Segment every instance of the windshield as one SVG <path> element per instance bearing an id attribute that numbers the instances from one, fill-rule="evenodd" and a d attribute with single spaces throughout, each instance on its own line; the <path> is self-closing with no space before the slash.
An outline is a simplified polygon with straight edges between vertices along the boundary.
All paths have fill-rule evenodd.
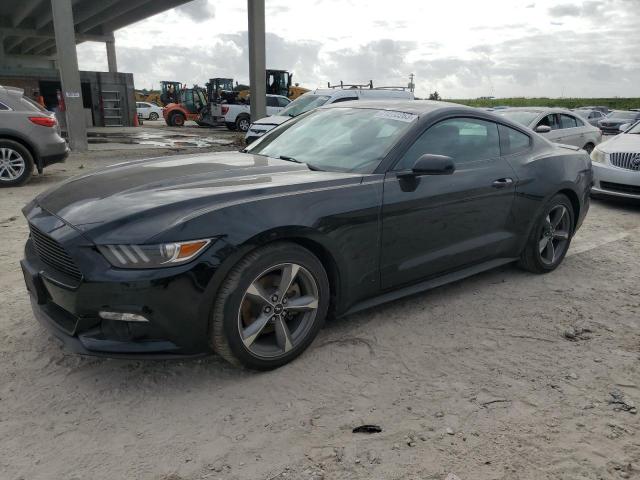
<path id="1" fill-rule="evenodd" d="M 638 122 L 634 125 L 628 130 L 624 133 L 631 134 L 640 134 L 640 122 Z"/>
<path id="2" fill-rule="evenodd" d="M 287 122 L 247 148 L 246 152 L 309 164 L 310 169 L 364 173 L 372 173 L 393 146 L 416 119 L 416 115 L 402 112 L 368 109 L 344 108 L 333 108 L 317 110 L 295 120 Z"/>
<path id="3" fill-rule="evenodd" d="M 608 118 L 611 119 L 615 118 L 616 119 L 630 120 L 634 120 L 640 113 L 636 112 L 624 111 L 614 111 L 608 115 Z"/>
<path id="4" fill-rule="evenodd" d="M 323 105 L 328 101 L 330 97 L 325 95 L 303 95 L 289 104 L 286 108 L 281 111 L 278 115 L 294 117 Z"/>
<path id="5" fill-rule="evenodd" d="M 504 110 L 495 113 L 517 123 L 519 123 L 525 126 L 529 126 L 534 119 L 540 114 L 537 112 L 518 110 Z"/>

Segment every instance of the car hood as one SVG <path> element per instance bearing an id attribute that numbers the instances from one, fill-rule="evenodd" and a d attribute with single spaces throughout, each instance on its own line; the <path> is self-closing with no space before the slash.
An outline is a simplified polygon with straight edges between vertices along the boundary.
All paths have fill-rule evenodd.
<path id="1" fill-rule="evenodd" d="M 239 202 L 251 201 L 268 195 L 293 193 L 341 182 L 347 184 L 360 182 L 361 175 L 336 172 L 311 171 L 303 164 L 237 152 L 217 153 L 166 157 L 122 163 L 67 180 L 56 187 L 38 196 L 35 201 L 41 208 L 60 218 L 98 243 L 133 242 L 144 242 L 165 231 L 198 216 L 199 212 L 206 212 Z M 24 211 L 28 217 L 28 205 Z"/>
<path id="2" fill-rule="evenodd" d="M 271 116 L 260 119 L 253 123 L 253 125 L 264 125 L 277 126 L 293 118 L 289 116 L 282 116 L 274 115 L 276 116 Z"/>
<path id="3" fill-rule="evenodd" d="M 599 121 L 600 124 L 607 125 L 621 125 L 627 123 L 632 123 L 636 121 L 634 120 L 623 119 L 617 118 L 607 118 Z"/>
<path id="4" fill-rule="evenodd" d="M 607 153 L 620 152 L 636 152 L 640 153 L 640 134 L 626 134 L 622 133 L 609 140 L 598 145 L 598 149 L 599 149 Z"/>

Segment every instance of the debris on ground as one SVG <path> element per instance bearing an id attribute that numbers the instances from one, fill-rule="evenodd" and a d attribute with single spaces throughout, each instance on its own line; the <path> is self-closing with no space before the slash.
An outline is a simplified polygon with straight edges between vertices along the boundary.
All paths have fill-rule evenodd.
<path id="1" fill-rule="evenodd" d="M 618 390 L 613 390 L 610 394 L 611 398 L 607 401 L 610 405 L 614 405 L 614 411 L 626 411 L 632 414 L 637 414 L 637 408 L 632 400 L 627 400 L 622 392 Z"/>
<path id="2" fill-rule="evenodd" d="M 354 428 L 351 433 L 368 433 L 366 434 L 378 433 L 382 432 L 382 428 L 381 427 L 377 425 L 372 425 L 366 424 Z"/>
<path id="3" fill-rule="evenodd" d="M 571 326 L 563 332 L 563 337 L 568 340 L 571 341 L 587 340 L 591 339 L 591 333 L 593 333 L 592 329 L 575 326 Z"/>

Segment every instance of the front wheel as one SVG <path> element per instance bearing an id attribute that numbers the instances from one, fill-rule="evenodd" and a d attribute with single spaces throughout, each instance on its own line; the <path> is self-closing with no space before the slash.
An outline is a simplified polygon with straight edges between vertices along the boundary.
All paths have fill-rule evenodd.
<path id="1" fill-rule="evenodd" d="M 180 127 L 184 126 L 185 120 L 185 118 L 183 114 L 179 113 L 175 113 L 171 115 L 170 120 L 170 126 L 173 126 Z"/>
<path id="2" fill-rule="evenodd" d="M 574 214 L 571 202 L 564 194 L 557 194 L 548 203 L 533 228 L 524 251 L 521 256 L 519 264 L 525 269 L 534 273 L 547 273 L 556 269 L 563 260 L 567 252 L 574 233 Z"/>
<path id="3" fill-rule="evenodd" d="M 302 353 L 311 343 L 324 323 L 329 304 L 329 285 L 327 276 L 322 264 L 311 252 L 294 243 L 280 242 L 259 248 L 242 259 L 231 271 L 224 282 L 215 301 L 210 327 L 213 350 L 231 363 L 259 370 L 270 370 L 286 364 Z"/>

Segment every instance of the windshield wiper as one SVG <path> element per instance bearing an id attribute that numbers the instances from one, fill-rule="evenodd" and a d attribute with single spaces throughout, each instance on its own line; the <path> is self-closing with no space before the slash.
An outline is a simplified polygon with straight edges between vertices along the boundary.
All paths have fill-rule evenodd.
<path id="1" fill-rule="evenodd" d="M 280 159 L 287 161 L 289 161 L 300 164 L 305 164 L 310 170 L 315 171 L 323 171 L 323 170 L 317 167 L 311 165 L 305 162 L 298 160 L 293 157 L 285 155 L 280 155 L 279 158 Z"/>

